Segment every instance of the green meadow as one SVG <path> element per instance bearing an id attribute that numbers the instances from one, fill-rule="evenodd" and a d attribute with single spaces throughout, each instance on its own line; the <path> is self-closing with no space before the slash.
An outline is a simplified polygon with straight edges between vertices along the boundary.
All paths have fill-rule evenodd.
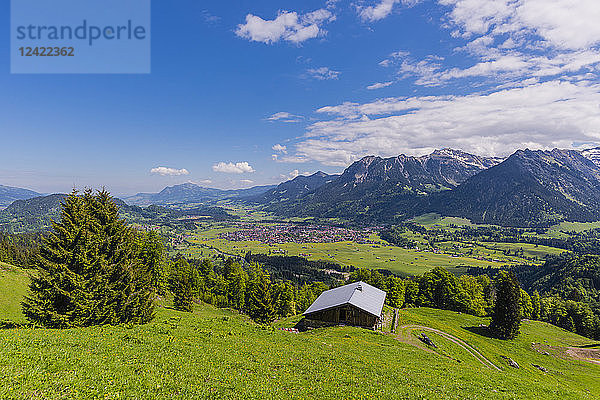
<path id="1" fill-rule="evenodd" d="M 572 232 L 579 233 L 591 230 L 600 228 L 600 221 L 596 222 L 589 222 L 585 223 L 581 222 L 569 222 L 565 221 L 557 225 L 552 226 L 548 231 L 548 237 L 564 237 L 569 236 L 564 232 Z"/>
<path id="2" fill-rule="evenodd" d="M 377 234 L 372 234 L 370 238 L 371 244 L 361 244 L 353 242 L 318 243 L 307 243 L 303 244 L 293 243 L 268 244 L 257 241 L 231 241 L 219 238 L 219 234 L 237 230 L 224 224 L 207 224 L 194 231 L 185 232 L 188 236 L 185 244 L 176 250 L 189 257 L 205 257 L 220 254 L 238 256 L 244 256 L 247 252 L 267 254 L 276 254 L 280 253 L 290 256 L 303 256 L 310 260 L 323 260 L 361 268 L 386 269 L 401 275 L 418 275 L 428 271 L 437 266 L 442 266 L 456 273 L 462 273 L 469 267 L 488 267 L 499 268 L 505 265 L 514 265 L 526 263 L 539 263 L 548 254 L 560 254 L 563 250 L 548 247 L 519 243 L 515 244 L 495 243 L 478 244 L 458 242 L 446 242 L 438 243 L 438 252 L 428 251 L 426 242 L 421 236 L 407 232 L 407 237 L 419 244 L 420 249 L 407 249 L 392 245 L 380 239 Z M 522 249 L 525 258 L 514 255 L 514 251 Z M 506 255 L 504 250 L 509 250 L 512 254 Z"/>
<path id="3" fill-rule="evenodd" d="M 553 348 L 548 356 L 539 352 L 531 343 L 542 343 L 549 346 L 579 346 L 590 348 L 599 344 L 540 322 L 525 322 L 518 340 L 506 342 L 489 338 L 476 331 L 480 324 L 487 324 L 488 320 L 452 312 L 429 309 L 405 309 L 399 311 L 398 333 L 377 332 L 351 327 L 334 327 L 297 334 L 277 329 L 295 324 L 299 317 L 277 321 L 271 326 L 259 325 L 235 312 L 198 303 L 193 313 L 183 313 L 169 309 L 169 302 L 159 303 L 155 320 L 143 326 L 110 326 L 58 330 L 36 329 L 0 329 L 0 399 L 154 399 L 158 398 L 279 399 L 374 399 L 594 399 L 600 391 L 600 367 L 584 360 L 572 359 Z M 499 371 L 484 365 L 455 343 L 433 333 L 428 333 L 438 346 L 437 351 L 426 351 L 413 344 L 419 329 L 406 333 L 402 326 L 415 325 L 439 329 L 465 341 L 498 367 Z M 0 293 L 3 306 L 0 310 L 0 319 L 13 318 L 20 299 L 12 287 L 16 277 L 3 274 L 0 280 Z M 503 356 L 510 357 L 520 365 L 520 370 L 509 367 Z M 21 284 L 27 280 L 22 271 L 17 271 Z M 534 368 L 532 364 L 543 366 L 547 372 Z"/>
<path id="4" fill-rule="evenodd" d="M 21 323 L 26 321 L 21 311 L 20 301 L 26 293 L 29 280 L 25 271 L 19 268 L 0 262 L 0 320 L 8 320 Z"/>
<path id="5" fill-rule="evenodd" d="M 451 217 L 444 217 L 439 214 L 433 213 L 428 213 L 413 218 L 408 221 L 423 226 L 427 228 L 448 228 L 454 225 L 459 226 L 488 226 L 486 225 L 479 225 L 473 224 L 470 220 L 465 218 Z"/>

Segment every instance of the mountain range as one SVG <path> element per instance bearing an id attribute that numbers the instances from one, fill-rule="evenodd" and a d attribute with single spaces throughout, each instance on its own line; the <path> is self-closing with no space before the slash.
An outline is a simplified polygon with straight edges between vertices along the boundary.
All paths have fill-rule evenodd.
<path id="1" fill-rule="evenodd" d="M 246 189 L 230 190 L 223 190 L 219 189 L 202 187 L 193 183 L 185 183 L 183 184 L 167 187 L 158 193 L 139 193 L 133 196 L 123 199 L 130 205 L 147 206 L 152 204 L 159 205 L 182 205 L 196 203 L 214 202 L 221 200 L 244 198 L 258 195 L 275 188 L 275 185 L 265 186 L 258 186 Z"/>
<path id="2" fill-rule="evenodd" d="M 428 206 L 430 212 L 437 212 L 443 215 L 465 217 L 476 223 L 498 224 L 508 226 L 548 226 L 565 220 L 572 221 L 600 221 L 600 167 L 577 151 L 556 149 L 551 151 L 519 150 L 503 162 L 472 177 L 450 192 L 432 196 Z"/>
<path id="3" fill-rule="evenodd" d="M 395 217 L 401 218 L 412 216 L 412 211 L 421 200 L 434 193 L 451 190 L 469 178 L 501 162 L 501 159 L 480 157 L 456 150 L 442 149 L 421 157 L 415 157 L 402 155 L 391 158 L 368 156 L 354 163 L 337 178 L 319 187 L 302 197 L 269 205 L 267 209 L 277 214 L 288 215 L 351 219 L 362 222 L 375 221 L 388 221 Z"/>
<path id="4" fill-rule="evenodd" d="M 167 214 L 166 209 L 140 209 L 152 205 L 189 208 L 192 204 L 204 203 L 203 213 L 215 213 L 205 206 L 223 200 L 233 200 L 253 205 L 280 216 L 293 217 L 338 218 L 364 224 L 388 224 L 426 213 L 430 213 L 467 218 L 474 222 L 519 227 L 544 227 L 566 220 L 587 222 L 600 220 L 600 147 L 583 151 L 565 150 L 540 151 L 520 150 L 506 158 L 482 157 L 451 149 L 442 149 L 421 157 L 401 155 L 389 158 L 367 156 L 349 166 L 341 175 L 329 175 L 321 171 L 309 176 L 300 176 L 275 186 L 262 186 L 237 190 L 223 190 L 203 187 L 190 183 L 167 187 L 158 193 L 141 193 L 118 201 L 123 211 L 134 215 L 147 216 L 149 212 Z M 0 205 L 11 205 L 0 213 L 0 224 L 9 221 L 20 221 L 24 224 L 39 222 L 44 213 L 55 217 L 63 195 L 42 196 L 35 192 L 24 189 L 0 186 Z"/>
<path id="5" fill-rule="evenodd" d="M 599 221 L 600 215 L 600 148 L 582 152 L 567 150 L 538 151 L 520 150 L 505 159 L 480 157 L 452 149 L 442 149 L 422 157 L 401 156 L 390 158 L 366 157 L 352 164 L 337 178 L 296 199 L 266 203 L 266 210 L 285 216 L 295 216 L 348 219 L 362 223 L 390 223 L 426 213 L 438 213 L 442 215 L 468 218 L 474 222 L 519 227 L 533 227 L 548 226 L 561 221 Z"/>
<path id="6" fill-rule="evenodd" d="M 263 204 L 269 204 L 283 202 L 292 200 L 296 200 L 326 184 L 331 182 L 339 177 L 339 175 L 330 175 L 320 171 L 319 171 L 309 176 L 300 175 L 293 179 L 282 183 L 277 186 L 257 195 L 246 198 L 245 201 Z"/>

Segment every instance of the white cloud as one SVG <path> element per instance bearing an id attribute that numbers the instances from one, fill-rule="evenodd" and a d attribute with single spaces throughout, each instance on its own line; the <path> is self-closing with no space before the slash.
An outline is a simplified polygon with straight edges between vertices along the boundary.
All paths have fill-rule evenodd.
<path id="1" fill-rule="evenodd" d="M 206 185 L 212 184 L 214 182 L 210 179 L 205 179 L 198 182 L 201 184 Z"/>
<path id="2" fill-rule="evenodd" d="M 298 164 L 305 163 L 311 161 L 311 158 L 305 155 L 288 155 L 275 160 L 277 161 L 285 163 L 300 163 Z"/>
<path id="3" fill-rule="evenodd" d="M 282 153 L 287 154 L 287 146 L 286 146 L 279 144 L 274 144 L 276 145 L 272 146 L 272 150 Z"/>
<path id="4" fill-rule="evenodd" d="M 282 179 L 285 181 L 293 180 L 294 179 L 300 175 L 300 174 L 299 170 L 295 169 L 288 174 L 281 174 L 280 177 Z"/>
<path id="5" fill-rule="evenodd" d="M 379 64 L 384 67 L 396 67 L 399 79 L 414 79 L 415 84 L 421 86 L 442 86 L 458 80 L 476 79 L 479 84 L 507 87 L 529 79 L 589 79 L 587 74 L 597 74 L 600 70 L 600 0 L 437 0 L 446 12 L 443 26 L 451 30 L 451 34 L 461 45 L 455 49 L 471 56 L 476 60 L 467 66 L 451 66 L 442 58 L 432 55 L 416 59 L 406 52 L 400 51 L 393 53 Z M 391 3 L 381 2 L 380 6 Z"/>
<path id="6" fill-rule="evenodd" d="M 526 38 L 528 34 L 537 36 L 545 46 L 563 49 L 576 50 L 585 49 L 600 43 L 600 3 L 596 0 L 490 0 L 439 0 L 440 5 L 452 7 L 449 17 L 449 22 L 465 37 L 488 35 L 495 38 L 507 35 L 519 38 Z"/>
<path id="7" fill-rule="evenodd" d="M 529 0 L 523 2 L 521 6 L 517 8 L 517 18 L 526 26 L 531 27 L 542 37 L 547 41 L 558 47 L 572 49 L 583 49 L 600 43 L 600 3 L 596 0 L 554 0 L 550 1 L 538 0 Z"/>
<path id="8" fill-rule="evenodd" d="M 291 123 L 299 122 L 304 118 L 301 116 L 292 114 L 288 112 L 278 112 L 265 119 L 268 121 L 274 122 L 277 121 Z"/>
<path id="9" fill-rule="evenodd" d="M 506 155 L 519 148 L 532 148 L 573 147 L 578 143 L 600 143 L 600 85 L 557 80 L 520 87 L 503 89 L 489 94 L 474 94 L 463 96 L 439 96 L 383 99 L 367 104 L 349 103 L 321 108 L 317 112 L 338 117 L 336 119 L 316 122 L 310 126 L 304 139 L 295 146 L 296 153 L 289 158 L 317 161 L 327 165 L 344 166 L 366 155 L 394 156 L 401 153 L 414 154 L 423 154 L 440 147 L 453 147 L 484 155 Z"/>
<path id="10" fill-rule="evenodd" d="M 463 49 L 477 54 L 481 60 L 469 67 L 463 68 L 448 68 L 443 65 L 444 58 L 430 55 L 419 61 L 411 57 L 409 53 L 403 52 L 392 53 L 390 57 L 380 63 L 383 67 L 396 66 L 400 79 L 414 78 L 414 84 L 422 86 L 438 86 L 445 85 L 454 80 L 472 78 L 480 78 L 485 81 L 495 83 L 513 81 L 517 82 L 532 78 L 548 78 L 593 72 L 598 72 L 600 63 L 600 51 L 594 49 L 571 51 L 549 52 L 548 55 L 528 54 L 509 48 L 481 48 L 477 45 L 475 50 L 468 45 Z"/>
<path id="11" fill-rule="evenodd" d="M 389 86 L 393 84 L 395 82 L 391 81 L 387 81 L 389 82 L 381 82 L 375 83 L 366 87 L 369 90 L 374 90 L 384 88 Z"/>
<path id="12" fill-rule="evenodd" d="M 391 65 L 396 61 L 400 59 L 403 59 L 409 56 L 411 54 L 408 52 L 402 51 L 398 51 L 390 54 L 388 58 L 384 60 L 379 63 L 380 66 L 387 67 Z"/>
<path id="13" fill-rule="evenodd" d="M 219 162 L 218 164 L 213 165 L 212 169 L 216 172 L 233 174 L 252 173 L 256 171 L 250 166 L 248 162 L 239 162 L 235 163 L 235 164 L 231 162 L 227 163 L 223 162 Z"/>
<path id="14" fill-rule="evenodd" d="M 245 179 L 241 180 L 240 179 L 240 183 L 243 183 L 241 184 L 248 186 L 246 185 L 251 185 L 255 182 L 253 180 Z"/>
<path id="15" fill-rule="evenodd" d="M 283 40 L 298 44 L 310 39 L 325 35 L 326 31 L 322 29 L 322 25 L 335 20 L 335 16 L 328 9 L 320 9 L 303 15 L 299 15 L 295 12 L 281 11 L 274 20 L 265 20 L 257 16 L 250 14 L 246 15 L 246 23 L 238 25 L 236 32 L 237 36 L 250 40 L 270 44 Z"/>
<path id="16" fill-rule="evenodd" d="M 220 22 L 221 21 L 221 17 L 212 14 L 207 10 L 203 10 L 201 13 L 202 16 L 204 20 L 207 24 L 216 24 Z"/>
<path id="17" fill-rule="evenodd" d="M 188 175 L 189 171 L 186 169 L 178 169 L 161 166 L 155 168 L 153 168 L 149 171 L 153 174 L 157 174 L 163 176 L 175 176 Z"/>
<path id="18" fill-rule="evenodd" d="M 379 0 L 379 3 L 373 6 L 363 7 L 359 7 L 359 14 L 362 19 L 366 21 L 377 21 L 385 18 L 391 14 L 395 5 L 401 3 L 406 6 L 411 7 L 421 2 L 423 0 Z"/>
<path id="19" fill-rule="evenodd" d="M 332 70 L 327 67 L 321 67 L 319 68 L 308 69 L 307 72 L 310 77 L 320 80 L 337 80 L 341 72 Z"/>

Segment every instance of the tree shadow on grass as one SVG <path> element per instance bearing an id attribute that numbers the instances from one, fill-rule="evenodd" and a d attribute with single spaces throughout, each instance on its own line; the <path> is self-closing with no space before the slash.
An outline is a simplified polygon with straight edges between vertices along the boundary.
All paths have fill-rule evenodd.
<path id="1" fill-rule="evenodd" d="M 596 349 L 600 349 L 600 343 L 597 343 L 593 344 L 577 346 L 574 347 L 576 347 L 584 349 L 587 348 Z"/>
<path id="2" fill-rule="evenodd" d="M 470 327 L 461 327 L 464 329 L 472 333 L 488 338 L 497 338 L 489 328 L 488 326 L 472 326 Z"/>
<path id="3" fill-rule="evenodd" d="M 28 323 L 16 322 L 9 320 L 0 320 L 0 330 L 9 329 L 31 328 L 35 327 L 34 324 Z"/>

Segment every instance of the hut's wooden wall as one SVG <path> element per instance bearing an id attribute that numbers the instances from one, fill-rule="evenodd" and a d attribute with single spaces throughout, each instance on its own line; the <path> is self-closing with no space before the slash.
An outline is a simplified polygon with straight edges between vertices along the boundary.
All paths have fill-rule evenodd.
<path id="1" fill-rule="evenodd" d="M 334 323 L 339 324 L 337 323 L 372 328 L 377 324 L 377 318 L 357 308 L 350 305 L 344 305 L 338 307 L 309 314 L 306 318 L 314 320 Z"/>

